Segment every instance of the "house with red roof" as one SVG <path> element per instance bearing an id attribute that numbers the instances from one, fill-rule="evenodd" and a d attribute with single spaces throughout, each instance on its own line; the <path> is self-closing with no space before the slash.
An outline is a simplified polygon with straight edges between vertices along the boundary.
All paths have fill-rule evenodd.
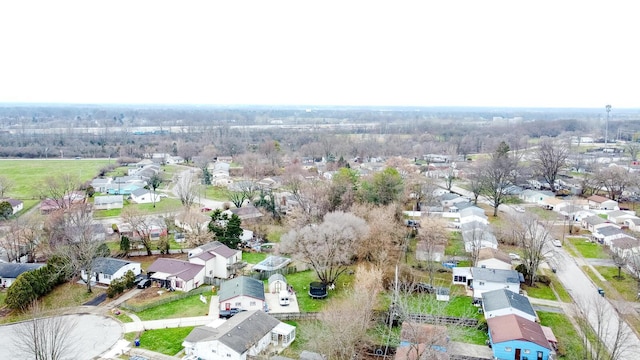
<path id="1" fill-rule="evenodd" d="M 522 360 L 526 359 L 549 360 L 553 351 L 553 347 L 547 335 L 540 324 L 516 315 L 511 314 L 509 315 L 499 316 L 487 319 L 487 323 L 489 330 L 489 339 L 493 354 L 495 359 L 509 359 Z"/>
<path id="2" fill-rule="evenodd" d="M 193 290 L 204 283 L 205 270 L 205 266 L 175 259 L 165 258 L 159 258 L 146 270 L 151 279 L 162 287 L 185 291 Z"/>

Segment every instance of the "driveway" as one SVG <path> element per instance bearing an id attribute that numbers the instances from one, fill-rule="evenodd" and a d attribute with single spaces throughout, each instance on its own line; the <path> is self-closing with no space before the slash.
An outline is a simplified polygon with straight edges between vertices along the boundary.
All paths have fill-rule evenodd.
<path id="1" fill-rule="evenodd" d="M 79 314 L 75 315 L 65 315 L 60 318 L 76 322 L 69 337 L 71 348 L 68 355 L 63 358 L 65 359 L 90 360 L 95 358 L 111 348 L 121 337 L 123 333 L 123 329 L 119 322 L 108 317 L 90 314 Z M 33 358 L 18 347 L 19 341 L 16 332 L 17 328 L 24 325 L 20 323 L 0 326 L 0 348 L 5 355 L 10 354 L 12 359 L 29 359 Z"/>

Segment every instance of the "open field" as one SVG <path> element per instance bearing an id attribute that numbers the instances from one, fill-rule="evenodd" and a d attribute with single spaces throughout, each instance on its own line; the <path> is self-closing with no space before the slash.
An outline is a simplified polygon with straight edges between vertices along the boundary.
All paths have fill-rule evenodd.
<path id="1" fill-rule="evenodd" d="M 183 327 L 179 328 L 174 328 L 151 330 L 146 330 L 139 335 L 140 347 L 146 349 L 167 355 L 173 356 L 183 350 L 182 344 L 183 340 L 187 337 L 194 327 Z M 127 333 L 124 338 L 132 342 L 138 337 L 138 333 Z"/>
<path id="2" fill-rule="evenodd" d="M 77 176 L 80 182 L 85 182 L 90 180 L 99 174 L 100 169 L 114 162 L 113 160 L 105 159 L 68 160 L 52 159 L 47 160 L 43 159 L 25 160 L 0 160 L 0 174 L 10 179 L 13 183 L 13 188 L 5 195 L 13 198 L 22 199 L 32 199 L 38 197 L 38 185 L 42 183 L 47 177 L 56 177 L 65 174 Z"/>
<path id="3" fill-rule="evenodd" d="M 604 249 L 602 245 L 592 242 L 588 241 L 584 238 L 567 238 L 571 243 L 582 256 L 586 258 L 591 258 L 608 259 L 609 256 Z"/>

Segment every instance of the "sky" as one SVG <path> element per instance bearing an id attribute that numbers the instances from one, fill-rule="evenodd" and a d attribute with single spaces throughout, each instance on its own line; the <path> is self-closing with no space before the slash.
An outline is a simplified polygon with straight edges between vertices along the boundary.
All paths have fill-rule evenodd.
<path id="1" fill-rule="evenodd" d="M 639 108 L 640 64 L 638 7 L 635 1 L 552 0 L 526 1 L 463 0 L 413 1 L 392 0 L 258 1 L 130 1 L 41 1 L 19 0 L 0 3 L 0 102 L 75 103 L 257 105 L 483 106 L 494 107 L 588 107 Z"/>

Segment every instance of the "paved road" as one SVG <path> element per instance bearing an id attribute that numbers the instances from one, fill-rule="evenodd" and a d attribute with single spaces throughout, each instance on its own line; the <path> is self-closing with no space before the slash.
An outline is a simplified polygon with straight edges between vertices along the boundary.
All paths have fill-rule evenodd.
<path id="1" fill-rule="evenodd" d="M 615 342 L 618 331 L 623 334 L 624 338 L 620 360 L 634 360 L 638 358 L 637 352 L 640 348 L 640 341 L 636 335 L 625 322 L 618 322 L 619 317 L 611 303 L 600 296 L 595 285 L 591 281 L 584 273 L 581 268 L 582 263 L 578 263 L 579 259 L 575 259 L 570 256 L 562 249 L 557 249 L 555 255 L 559 261 L 559 265 L 557 271 L 557 275 L 560 281 L 567 290 L 577 304 L 580 304 L 587 309 L 586 314 L 580 314 L 586 317 L 593 328 L 603 327 L 602 336 L 605 344 L 610 348 Z"/>
<path id="2" fill-rule="evenodd" d="M 66 359 L 88 360 L 93 359 L 106 351 L 115 345 L 117 341 L 121 338 L 123 331 L 122 327 L 120 323 L 111 318 L 92 314 L 61 315 L 60 320 L 76 322 L 69 336 L 71 348 Z M 24 326 L 20 323 L 0 326 L 0 349 L 2 349 L 2 354 L 11 354 L 11 359 L 31 359 L 32 357 L 19 347 L 19 336 L 16 332 L 20 326 Z"/>

